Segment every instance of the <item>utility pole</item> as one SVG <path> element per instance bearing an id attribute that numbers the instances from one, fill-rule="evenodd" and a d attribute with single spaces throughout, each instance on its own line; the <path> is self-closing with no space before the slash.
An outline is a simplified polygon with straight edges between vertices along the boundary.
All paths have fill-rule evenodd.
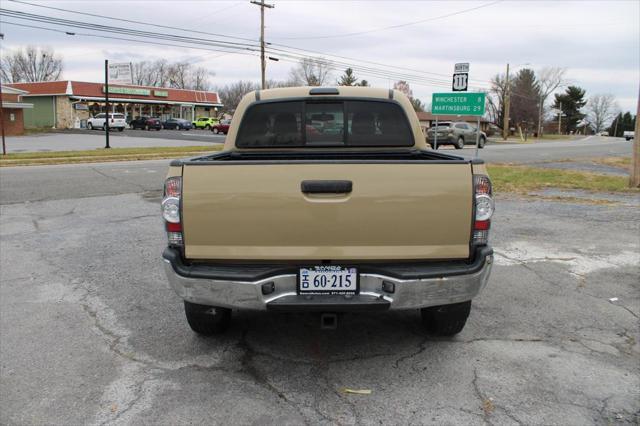
<path id="1" fill-rule="evenodd" d="M 507 140 L 509 133 L 510 128 L 509 123 L 510 117 L 509 119 L 510 110 L 509 112 L 510 106 L 510 93 L 509 70 L 509 64 L 507 64 L 506 73 L 504 97 L 503 104 L 504 108 L 503 127 L 503 139 Z"/>
<path id="2" fill-rule="evenodd" d="M 633 150 L 632 167 L 631 174 L 629 182 L 629 186 L 633 188 L 640 188 L 640 143 L 639 139 L 640 135 L 640 93 L 639 93 L 634 134 L 633 146 Z"/>
<path id="3" fill-rule="evenodd" d="M 271 4 L 266 4 L 264 0 L 257 1 L 253 0 L 250 3 L 260 6 L 261 12 L 261 33 L 260 37 L 261 51 L 261 88 L 266 90 L 266 78 L 265 74 L 266 70 L 265 49 L 264 32 L 264 8 L 274 8 L 275 6 Z"/>
<path id="4" fill-rule="evenodd" d="M 559 136 L 561 133 L 561 125 L 562 107 L 562 102 L 559 102 L 559 108 L 558 131 Z"/>

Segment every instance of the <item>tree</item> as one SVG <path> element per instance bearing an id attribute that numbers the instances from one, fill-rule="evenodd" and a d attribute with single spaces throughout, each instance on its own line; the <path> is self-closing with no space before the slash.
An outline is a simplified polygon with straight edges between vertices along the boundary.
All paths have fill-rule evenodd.
<path id="1" fill-rule="evenodd" d="M 594 129 L 595 133 L 598 133 L 603 130 L 608 123 L 615 117 L 615 112 L 617 109 L 614 96 L 611 94 L 598 94 L 591 96 L 587 104 L 588 118 Z"/>
<path id="2" fill-rule="evenodd" d="M 211 90 L 211 84 L 209 78 L 214 73 L 202 67 L 195 67 L 187 61 L 170 63 L 165 59 L 160 59 L 152 62 L 146 61 L 135 62 L 132 67 L 133 83 L 137 85 L 141 85 L 159 87 L 167 87 L 184 89 L 203 90 Z"/>
<path id="3" fill-rule="evenodd" d="M 585 90 L 576 86 L 569 86 L 564 93 L 555 95 L 555 101 L 553 107 L 560 110 L 566 117 L 562 119 L 565 123 L 567 132 L 575 132 L 577 125 L 586 115 L 580 111 L 587 103 L 584 98 L 585 94 Z"/>
<path id="4" fill-rule="evenodd" d="M 29 46 L 24 49 L 17 50 L 10 52 L 3 56 L 0 65 L 0 75 L 3 82 L 13 83 L 22 82 L 31 82 L 54 81 L 60 79 L 63 69 L 63 62 L 61 57 L 55 54 L 54 50 L 48 47 L 40 48 L 33 46 Z"/>
<path id="5" fill-rule="evenodd" d="M 337 83 L 340 86 L 352 86 L 356 85 L 357 79 L 354 74 L 352 68 L 347 68 L 344 73 L 340 78 Z"/>
<path id="6" fill-rule="evenodd" d="M 538 72 L 538 78 L 540 93 L 540 98 L 538 116 L 538 135 L 541 136 L 543 129 L 543 124 L 545 112 L 545 104 L 549 96 L 559 88 L 566 84 L 565 74 L 567 69 L 558 67 L 545 67 Z"/>
<path id="7" fill-rule="evenodd" d="M 499 127 L 503 128 L 504 114 L 504 105 L 503 105 L 507 90 L 507 87 L 505 74 L 496 74 L 491 80 L 491 85 L 490 92 L 491 94 L 489 106 L 490 115 L 494 115 L 495 122 Z"/>
<path id="8" fill-rule="evenodd" d="M 425 110 L 425 105 L 420 99 L 416 98 L 410 98 L 410 101 L 413 107 L 416 112 L 424 112 Z"/>
<path id="9" fill-rule="evenodd" d="M 320 86 L 325 84 L 329 79 L 332 67 L 330 62 L 323 58 L 302 58 L 298 65 L 290 71 L 290 80 L 298 85 L 315 86 Z"/>
<path id="10" fill-rule="evenodd" d="M 225 111 L 232 113 L 234 112 L 243 96 L 250 92 L 260 89 L 260 85 L 255 82 L 241 80 L 231 84 L 226 85 L 217 89 L 220 99 L 224 106 Z"/>
<path id="11" fill-rule="evenodd" d="M 413 107 L 416 112 L 422 112 L 425 110 L 425 106 L 423 102 L 418 99 L 413 97 L 413 93 L 408 82 L 403 80 L 395 82 L 393 88 L 405 94 L 409 99 Z"/>
<path id="12" fill-rule="evenodd" d="M 531 129 L 533 124 L 537 123 L 538 115 L 538 109 L 540 98 L 540 86 L 533 70 L 525 68 L 519 71 L 513 81 L 513 86 L 510 92 L 511 95 L 510 116 L 511 123 L 526 129 Z"/>
<path id="13" fill-rule="evenodd" d="M 356 84 L 358 86 L 364 87 L 368 87 L 370 86 L 368 82 L 368 81 L 363 79 L 363 80 L 359 81 L 361 82 Z"/>

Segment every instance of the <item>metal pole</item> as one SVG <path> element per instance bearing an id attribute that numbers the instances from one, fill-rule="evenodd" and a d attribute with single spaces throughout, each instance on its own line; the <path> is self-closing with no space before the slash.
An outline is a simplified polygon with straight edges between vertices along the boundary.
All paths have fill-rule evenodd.
<path id="1" fill-rule="evenodd" d="M 507 64 L 505 86 L 505 93 L 503 106 L 504 110 L 503 125 L 503 139 L 507 140 L 509 134 L 510 128 L 509 121 L 510 121 L 509 117 L 510 111 L 510 94 L 509 71 L 509 64 Z"/>
<path id="2" fill-rule="evenodd" d="M 437 146 L 438 126 L 438 116 L 436 116 L 435 125 L 435 133 L 434 131 L 435 136 L 434 145 L 434 149 L 437 150 Z"/>
<path id="3" fill-rule="evenodd" d="M 2 83 L 0 80 L 0 125 L 1 129 L 2 147 L 2 155 L 5 156 L 7 155 L 6 149 L 5 138 L 4 117 L 4 109 L 2 105 L 1 104 L 3 103 L 2 96 Z"/>
<path id="4" fill-rule="evenodd" d="M 109 136 L 109 94 L 108 63 L 108 59 L 105 59 L 105 138 L 106 140 L 105 149 L 110 149 Z"/>
<path id="5" fill-rule="evenodd" d="M 480 117 L 479 115 L 477 120 L 476 137 L 476 145 L 475 156 L 477 159 L 478 155 L 479 146 L 480 134 Z"/>

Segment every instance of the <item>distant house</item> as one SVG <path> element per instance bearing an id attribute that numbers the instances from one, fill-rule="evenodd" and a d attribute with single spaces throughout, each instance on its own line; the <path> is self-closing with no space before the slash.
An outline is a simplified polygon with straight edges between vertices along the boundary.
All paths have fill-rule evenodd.
<path id="1" fill-rule="evenodd" d="M 437 118 L 439 122 L 466 122 L 476 126 L 478 118 L 475 116 L 444 115 L 443 115 L 438 115 Z M 429 112 L 416 112 L 423 132 L 426 133 L 426 130 L 435 125 L 436 116 Z M 481 130 L 486 132 L 490 129 L 491 122 L 482 117 L 480 119 L 480 124 Z"/>
<path id="2" fill-rule="evenodd" d="M 1 99 L 3 116 L 2 125 L 4 135 L 9 136 L 22 135 L 24 132 L 24 109 L 32 109 L 34 104 L 22 102 L 22 96 L 29 94 L 26 90 L 21 90 L 8 86 L 2 85 L 2 95 Z"/>

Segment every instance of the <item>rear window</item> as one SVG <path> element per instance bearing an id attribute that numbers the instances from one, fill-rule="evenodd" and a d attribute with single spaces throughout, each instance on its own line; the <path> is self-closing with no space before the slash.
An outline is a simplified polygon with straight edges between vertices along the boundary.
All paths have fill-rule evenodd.
<path id="1" fill-rule="evenodd" d="M 382 101 L 347 101 L 306 102 L 300 101 L 273 102 L 257 104 L 249 108 L 242 120 L 236 146 L 247 148 L 302 147 L 330 147 L 334 146 L 385 147 L 413 146 L 414 142 L 411 128 L 402 108 L 395 103 Z"/>

